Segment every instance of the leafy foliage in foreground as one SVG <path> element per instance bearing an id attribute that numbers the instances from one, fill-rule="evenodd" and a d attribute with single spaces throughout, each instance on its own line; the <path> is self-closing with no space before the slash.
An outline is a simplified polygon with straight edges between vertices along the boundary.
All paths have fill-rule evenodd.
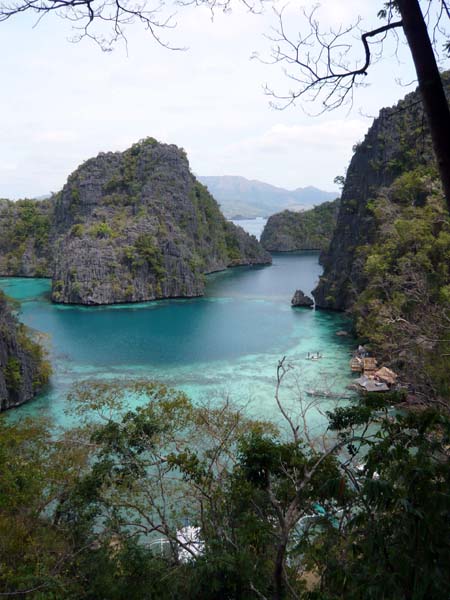
<path id="1" fill-rule="evenodd" d="M 450 473 L 448 463 L 450 424 L 448 417 L 431 410 L 418 414 L 395 414 L 389 407 L 394 398 L 369 397 L 359 405 L 344 407 L 329 414 L 330 437 L 323 447 L 312 446 L 293 428 L 291 436 L 282 435 L 270 424 L 247 419 L 228 403 L 194 407 L 186 396 L 156 383 L 141 382 L 129 384 L 84 383 L 70 398 L 78 415 L 86 424 L 59 437 L 45 423 L 0 421 L 0 592 L 47 600 L 58 598 L 98 600 L 193 599 L 301 598 L 305 600 L 371 599 L 396 600 L 440 600 L 450 594 L 449 565 Z M 187 518 L 199 535 L 196 544 L 182 536 Z M 134 409 L 126 400 L 133 404 L 147 402 Z"/>

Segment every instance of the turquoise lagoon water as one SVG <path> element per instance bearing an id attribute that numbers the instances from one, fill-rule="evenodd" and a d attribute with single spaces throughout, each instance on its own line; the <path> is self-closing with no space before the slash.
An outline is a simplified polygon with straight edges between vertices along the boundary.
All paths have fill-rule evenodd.
<path id="1" fill-rule="evenodd" d="M 67 423 L 66 396 L 74 382 L 84 379 L 139 378 L 157 379 L 187 392 L 194 401 L 219 401 L 227 395 L 254 416 L 279 420 L 274 399 L 277 363 L 284 355 L 293 368 L 283 388 L 283 397 L 294 410 L 299 406 L 300 396 L 310 400 L 305 391 L 311 388 L 343 392 L 350 379 L 348 364 L 351 340 L 336 336 L 336 331 L 347 326 L 344 316 L 335 313 L 291 308 L 290 300 L 296 287 L 308 292 L 313 289 L 321 270 L 316 253 L 274 254 L 273 266 L 263 267 L 241 267 L 208 276 L 206 294 L 203 298 L 164 301 L 103 307 L 84 307 L 55 305 L 49 301 L 50 281 L 41 279 L 2 278 L 0 286 L 7 294 L 21 301 L 21 318 L 28 326 L 46 334 L 47 344 L 54 372 L 49 389 L 37 399 L 14 411 L 14 415 L 48 415 L 61 425 Z M 324 359 L 317 361 L 307 360 L 307 352 L 321 352 Z M 311 420 L 318 426 L 324 420 L 316 410 Z M 322 408 L 326 409 L 330 401 L 322 400 Z"/>

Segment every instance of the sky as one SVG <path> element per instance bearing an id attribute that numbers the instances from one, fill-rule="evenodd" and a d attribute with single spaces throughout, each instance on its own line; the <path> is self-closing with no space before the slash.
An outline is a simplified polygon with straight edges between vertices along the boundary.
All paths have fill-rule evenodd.
<path id="1" fill-rule="evenodd" d="M 272 108 L 262 86 L 266 83 L 282 93 L 291 86 L 279 65 L 270 65 L 251 58 L 256 51 L 264 58 L 269 58 L 271 43 L 265 36 L 275 24 L 272 6 L 268 4 L 262 14 L 251 14 L 238 3 L 229 14 L 216 13 L 213 20 L 206 7 L 186 7 L 176 15 L 177 27 L 163 33 L 173 46 L 188 47 L 184 52 L 160 47 L 138 23 L 127 28 L 127 47 L 119 43 L 112 52 L 102 52 L 91 39 L 72 44 L 70 22 L 52 15 L 36 25 L 35 16 L 23 14 L 0 24 L 1 121 L 0 168 L 0 197 L 13 198 L 39 196 L 62 188 L 68 176 L 80 163 L 102 151 L 124 150 L 138 140 L 148 136 L 183 147 L 187 152 L 193 172 L 199 175 L 238 175 L 291 189 L 312 185 L 327 190 L 335 190 L 334 177 L 344 173 L 352 154 L 352 146 L 361 140 L 379 110 L 394 103 L 415 87 L 414 72 L 407 47 L 401 42 L 396 56 L 394 44 L 386 47 L 384 60 L 371 68 L 365 87 L 357 90 L 353 105 L 314 117 L 320 106 L 299 103 L 282 111 Z M 323 0 L 319 15 L 323 25 L 336 27 L 361 15 L 366 26 L 379 25 L 374 2 Z M 302 20 L 298 5 L 290 3 L 285 13 L 287 31 L 295 37 Z"/>

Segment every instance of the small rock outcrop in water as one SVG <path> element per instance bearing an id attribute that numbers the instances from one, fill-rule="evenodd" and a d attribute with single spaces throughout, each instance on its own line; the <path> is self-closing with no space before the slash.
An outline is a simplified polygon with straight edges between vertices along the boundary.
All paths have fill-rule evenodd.
<path id="1" fill-rule="evenodd" d="M 296 290 L 296 291 L 291 301 L 291 305 L 294 307 L 305 307 L 312 308 L 314 304 L 314 301 L 301 290 Z"/>
<path id="2" fill-rule="evenodd" d="M 261 236 L 261 244 L 267 250 L 273 252 L 279 252 L 299 250 L 327 250 L 332 237 L 336 222 L 339 205 L 339 199 L 331 202 L 326 202 L 309 210 L 298 212 L 288 210 L 272 215 L 268 220 Z"/>
<path id="3" fill-rule="evenodd" d="M 0 245 L 0 275 L 35 276 L 52 276 L 52 298 L 54 302 L 92 305 L 144 301 L 162 298 L 201 296 L 204 292 L 205 274 L 239 265 L 271 264 L 271 258 L 254 237 L 224 218 L 216 201 L 191 173 L 185 152 L 176 146 L 159 143 L 152 138 L 146 138 L 124 152 L 102 153 L 82 164 L 69 178 L 62 191 L 47 201 L 22 201 L 22 205 L 5 201 L 0 207 L 0 231 L 8 234 Z M 19 227 L 15 226 L 18 210 L 24 213 Z"/>
<path id="4" fill-rule="evenodd" d="M 33 398 L 47 382 L 50 374 L 49 364 L 44 360 L 42 348 L 31 339 L 24 325 L 19 322 L 14 315 L 3 293 L 0 293 L 0 411 L 20 405 Z"/>

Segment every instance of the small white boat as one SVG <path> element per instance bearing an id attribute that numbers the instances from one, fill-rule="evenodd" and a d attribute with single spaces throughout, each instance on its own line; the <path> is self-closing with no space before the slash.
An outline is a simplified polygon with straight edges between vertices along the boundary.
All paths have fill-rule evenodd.
<path id="1" fill-rule="evenodd" d="M 319 360 L 323 358 L 323 355 L 319 352 L 312 353 L 308 352 L 307 359 L 310 360 L 315 360 L 313 361 Z"/>

